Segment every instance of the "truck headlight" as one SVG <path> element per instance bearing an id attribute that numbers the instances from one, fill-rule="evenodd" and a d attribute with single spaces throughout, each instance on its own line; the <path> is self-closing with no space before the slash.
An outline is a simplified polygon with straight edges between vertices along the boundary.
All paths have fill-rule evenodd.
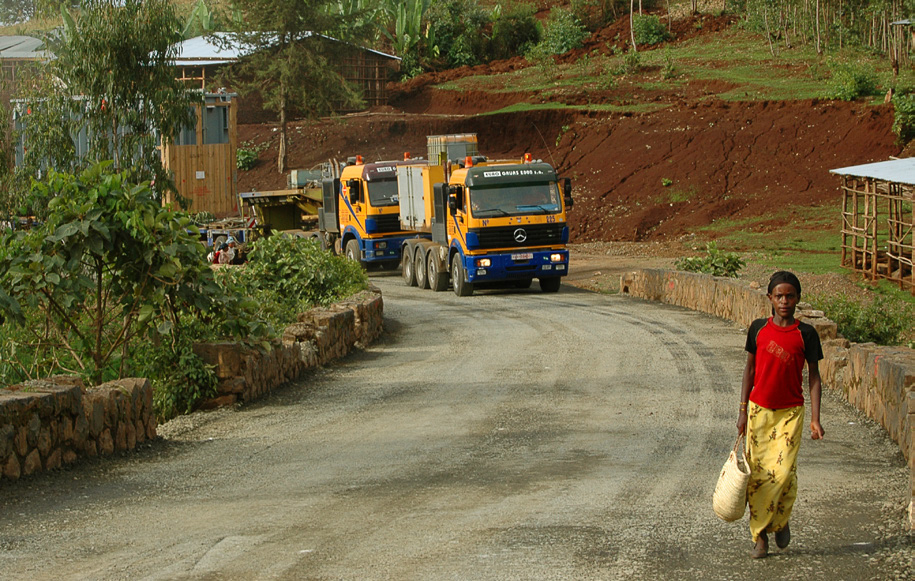
<path id="1" fill-rule="evenodd" d="M 378 249 L 383 249 L 387 248 L 387 242 L 385 241 L 380 241 L 375 243 L 375 247 Z"/>
<path id="2" fill-rule="evenodd" d="M 491 259 L 487 258 L 483 258 L 479 259 L 476 259 L 475 263 L 477 267 L 487 268 L 491 266 Z"/>
<path id="3" fill-rule="evenodd" d="M 554 253 L 550 255 L 550 261 L 553 262 L 563 262 L 564 260 L 564 255 L 559 253 Z"/>

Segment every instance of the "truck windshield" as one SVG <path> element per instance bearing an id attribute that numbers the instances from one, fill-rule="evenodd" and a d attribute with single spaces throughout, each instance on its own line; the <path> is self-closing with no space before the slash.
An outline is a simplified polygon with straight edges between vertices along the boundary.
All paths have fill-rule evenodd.
<path id="1" fill-rule="evenodd" d="M 371 206 L 375 207 L 390 206 L 397 205 L 399 202 L 397 194 L 397 179 L 391 179 L 389 180 L 381 180 L 368 182 L 369 199 Z"/>
<path id="2" fill-rule="evenodd" d="M 557 183 L 551 183 L 514 185 L 501 184 L 490 187 L 475 187 L 470 190 L 470 204 L 473 217 L 487 217 L 510 216 L 538 214 L 555 214 L 561 211 L 561 200 Z"/>

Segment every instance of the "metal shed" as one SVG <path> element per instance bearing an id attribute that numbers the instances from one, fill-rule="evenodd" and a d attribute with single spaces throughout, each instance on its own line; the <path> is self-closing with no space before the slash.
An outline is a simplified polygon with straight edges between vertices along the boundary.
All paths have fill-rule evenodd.
<path id="1" fill-rule="evenodd" d="M 843 196 L 842 227 L 842 265 L 862 274 L 870 280 L 887 279 L 915 294 L 915 247 L 913 243 L 915 192 L 915 158 L 906 158 L 829 170 L 834 174 L 841 176 Z"/>

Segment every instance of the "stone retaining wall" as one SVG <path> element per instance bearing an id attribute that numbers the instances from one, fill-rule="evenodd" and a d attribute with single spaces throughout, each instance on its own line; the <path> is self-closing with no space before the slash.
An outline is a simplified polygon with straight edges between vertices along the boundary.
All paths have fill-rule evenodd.
<path id="1" fill-rule="evenodd" d="M 86 389 L 78 377 L 57 376 L 46 380 L 35 380 L 0 390 L 0 478 L 13 480 L 43 470 L 50 470 L 74 462 L 80 457 L 106 455 L 135 448 L 138 443 L 155 437 L 157 424 L 152 404 L 152 389 L 147 379 L 123 379 Z"/>
<path id="2" fill-rule="evenodd" d="M 138 443 L 155 438 L 157 426 L 151 385 L 147 379 L 124 379 L 89 388 L 77 377 L 58 376 L 45 380 L 32 381 L 0 390 L 0 479 L 15 480 L 23 476 L 73 463 L 81 457 L 93 457 L 135 448 Z M 219 383 L 219 395 L 205 404 L 210 407 L 251 400 L 300 375 L 305 371 L 346 355 L 354 347 L 364 347 L 382 333 L 383 303 L 380 291 L 374 287 L 330 307 L 315 309 L 299 316 L 299 322 L 289 326 L 270 351 L 234 343 L 196 345 L 194 350 L 215 367 Z"/>
<path id="3" fill-rule="evenodd" d="M 816 327 L 823 343 L 824 359 L 820 364 L 821 377 L 825 387 L 840 391 L 846 400 L 885 428 L 891 439 L 897 443 L 908 462 L 910 471 L 909 526 L 915 531 L 915 350 L 871 344 L 854 344 L 838 336 L 836 325 L 814 310 L 799 310 L 797 316 Z M 747 327 L 755 319 L 770 315 L 770 305 L 764 290 L 752 288 L 733 279 L 692 273 L 657 269 L 647 269 L 626 274 L 621 279 L 622 292 L 631 296 L 662 302 L 712 314 Z"/>
<path id="4" fill-rule="evenodd" d="M 211 343 L 194 345 L 194 351 L 208 364 L 214 365 L 218 381 L 216 397 L 203 403 L 201 407 L 208 408 L 252 401 L 286 382 L 296 379 L 307 371 L 344 356 L 355 347 L 365 347 L 382 333 L 383 300 L 379 289 L 373 287 L 331 307 L 314 309 L 299 315 L 298 322 L 287 327 L 281 339 L 274 342 L 270 350 L 237 343 Z"/>

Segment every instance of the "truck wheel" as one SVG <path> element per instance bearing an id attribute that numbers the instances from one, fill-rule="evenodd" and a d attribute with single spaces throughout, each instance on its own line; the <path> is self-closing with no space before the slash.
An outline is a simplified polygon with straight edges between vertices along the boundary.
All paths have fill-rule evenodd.
<path id="1" fill-rule="evenodd" d="M 417 281 L 416 280 L 415 271 L 413 261 L 409 251 L 409 246 L 403 249 L 401 265 L 402 267 L 402 274 L 404 282 L 406 286 L 416 286 Z"/>
<path id="2" fill-rule="evenodd" d="M 453 289 L 456 295 L 461 297 L 473 295 L 474 286 L 473 284 L 464 280 L 464 270 L 462 266 L 460 254 L 459 253 L 455 253 L 452 259 L 452 266 L 451 270 L 452 278 L 452 283 Z"/>
<path id="3" fill-rule="evenodd" d="M 545 293 L 553 293 L 558 291 L 560 287 L 561 283 L 561 278 L 557 277 L 552 277 L 550 278 L 543 278 L 539 279 L 540 289 Z"/>
<path id="4" fill-rule="evenodd" d="M 434 249 L 427 254 L 427 277 L 429 286 L 433 291 L 438 292 L 446 290 L 448 285 L 448 272 L 440 272 Z"/>
<path id="5" fill-rule="evenodd" d="M 346 258 L 355 262 L 356 262 L 362 266 L 364 266 L 364 262 L 360 259 L 360 252 L 359 248 L 358 241 L 354 239 L 352 239 L 347 242 L 346 247 Z"/>
<path id="6" fill-rule="evenodd" d="M 414 264 L 414 268 L 417 287 L 421 289 L 429 289 L 429 283 L 427 275 L 425 260 L 425 255 L 422 248 L 418 248 L 415 253 Z"/>

